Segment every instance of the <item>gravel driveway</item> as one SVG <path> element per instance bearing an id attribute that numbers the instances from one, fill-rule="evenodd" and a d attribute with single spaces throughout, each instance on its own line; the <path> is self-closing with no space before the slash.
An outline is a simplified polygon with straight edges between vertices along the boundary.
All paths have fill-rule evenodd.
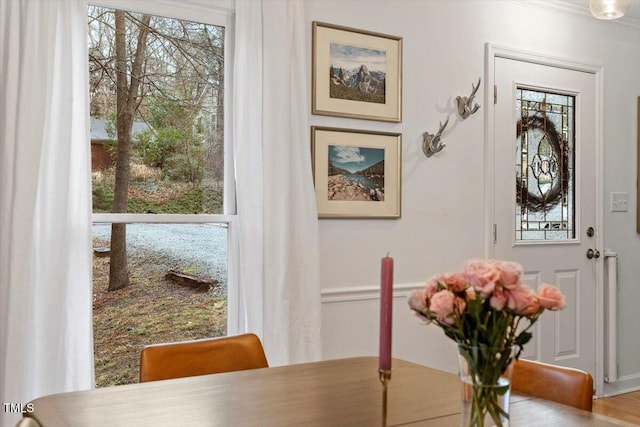
<path id="1" fill-rule="evenodd" d="M 188 272 L 192 274 L 214 278 L 226 286 L 227 278 L 227 227 L 219 224 L 128 224 L 127 229 L 127 247 L 134 249 L 146 249 L 158 254 L 161 261 L 166 267 Z M 106 241 L 106 246 L 110 240 L 111 224 L 95 224 L 93 228 L 93 237 Z M 155 258 L 153 262 L 159 262 Z"/>

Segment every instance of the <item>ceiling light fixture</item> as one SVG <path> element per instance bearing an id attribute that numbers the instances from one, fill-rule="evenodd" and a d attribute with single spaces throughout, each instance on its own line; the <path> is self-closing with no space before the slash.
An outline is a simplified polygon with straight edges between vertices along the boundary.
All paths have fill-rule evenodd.
<path id="1" fill-rule="evenodd" d="M 607 20 L 621 18 L 629 8 L 630 0 L 590 0 L 590 10 L 593 16 L 599 19 L 603 19 Z"/>

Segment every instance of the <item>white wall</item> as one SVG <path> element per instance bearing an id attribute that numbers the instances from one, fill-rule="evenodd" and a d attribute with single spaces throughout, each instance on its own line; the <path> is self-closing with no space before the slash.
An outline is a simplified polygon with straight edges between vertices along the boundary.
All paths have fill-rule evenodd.
<path id="1" fill-rule="evenodd" d="M 307 0 L 306 5 L 311 46 L 311 22 L 315 20 L 404 37 L 403 122 L 398 124 L 310 115 L 310 124 L 316 125 L 398 132 L 403 133 L 402 218 L 395 220 L 320 220 L 322 285 L 323 289 L 323 358 L 332 358 L 377 353 L 379 260 L 388 252 L 395 258 L 394 355 L 451 371 L 456 369 L 453 344 L 436 327 L 420 325 L 410 314 L 405 303 L 405 293 L 434 273 L 457 270 L 468 258 L 484 256 L 484 108 L 463 122 L 455 114 L 455 95 L 467 95 L 480 75 L 484 80 L 484 43 L 488 43 L 586 63 L 604 65 L 604 230 L 600 230 L 605 247 L 618 251 L 620 258 L 619 349 L 620 383 L 608 387 L 608 392 L 640 386 L 640 309 L 640 239 L 635 231 L 636 179 L 636 98 L 640 93 L 640 26 L 615 23 L 536 6 L 539 2 L 458 0 L 407 0 L 385 1 L 357 0 Z M 448 114 L 452 117 L 445 135 L 446 148 L 437 157 L 427 158 L 421 152 L 421 136 L 424 131 L 434 132 Z M 629 193 L 629 212 L 611 214 L 609 198 L 612 191 Z M 476 99 L 484 105 L 484 94 L 481 88 Z M 635 0 L 632 7 L 640 7 Z"/>

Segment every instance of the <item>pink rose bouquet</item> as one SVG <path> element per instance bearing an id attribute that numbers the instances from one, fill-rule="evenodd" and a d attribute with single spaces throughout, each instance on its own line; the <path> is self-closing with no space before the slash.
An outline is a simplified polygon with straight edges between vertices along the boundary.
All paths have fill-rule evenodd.
<path id="1" fill-rule="evenodd" d="M 495 260 L 470 260 L 464 267 L 463 271 L 457 273 L 437 275 L 429 279 L 424 288 L 415 290 L 409 295 L 408 304 L 418 317 L 428 323 L 434 323 L 443 329 L 445 335 L 458 343 L 459 351 L 472 373 L 474 408 L 478 412 L 471 418 L 470 425 L 481 426 L 485 415 L 490 415 L 498 426 L 502 425 L 501 419 L 509 415 L 497 404 L 498 395 L 506 393 L 508 388 L 493 387 L 483 388 L 475 386 L 498 384 L 500 377 L 507 369 L 513 358 L 518 358 L 524 346 L 532 337 L 530 329 L 545 310 L 559 310 L 565 307 L 564 297 L 557 287 L 547 284 L 541 284 L 536 292 L 522 282 L 523 269 L 518 263 Z"/>
<path id="2" fill-rule="evenodd" d="M 565 307 L 564 297 L 557 287 L 547 284 L 541 284 L 536 293 L 522 282 L 522 268 L 518 263 L 496 260 L 472 260 L 466 263 L 462 272 L 438 275 L 429 279 L 424 288 L 413 291 L 409 296 L 408 303 L 417 316 L 428 323 L 432 322 L 441 327 L 446 335 L 458 343 L 474 347 L 481 346 L 499 349 L 516 346 L 520 349 L 532 338 L 529 330 L 545 309 L 556 311 Z"/>

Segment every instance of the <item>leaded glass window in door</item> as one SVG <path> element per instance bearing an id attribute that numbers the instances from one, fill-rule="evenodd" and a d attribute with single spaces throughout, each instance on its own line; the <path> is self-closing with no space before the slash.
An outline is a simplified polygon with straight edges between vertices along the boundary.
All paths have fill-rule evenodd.
<path id="1" fill-rule="evenodd" d="M 519 87 L 517 91 L 516 108 L 517 117 L 516 140 L 516 186 L 515 233 L 516 241 L 552 241 L 571 240 L 575 238 L 575 185 L 574 174 L 575 130 L 575 96 L 546 92 Z"/>

